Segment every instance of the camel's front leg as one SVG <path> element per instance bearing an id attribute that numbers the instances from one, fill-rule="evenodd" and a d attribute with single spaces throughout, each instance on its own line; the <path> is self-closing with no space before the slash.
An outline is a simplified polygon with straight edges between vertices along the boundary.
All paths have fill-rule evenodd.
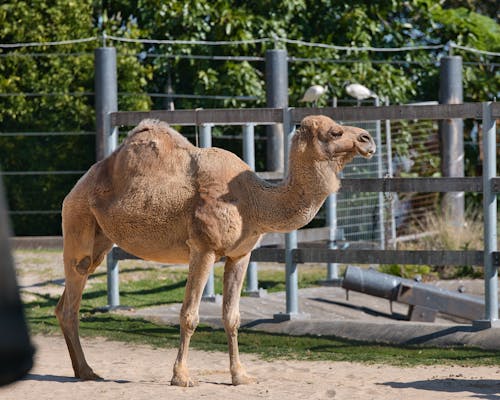
<path id="1" fill-rule="evenodd" d="M 208 278 L 209 272 L 215 261 L 215 255 L 213 252 L 203 253 L 191 249 L 189 272 L 186 286 L 184 299 L 180 315 L 180 329 L 181 339 L 178 354 L 174 366 L 171 384 L 177 386 L 194 386 L 194 382 L 190 379 L 187 365 L 188 351 L 191 338 L 199 322 L 199 307 L 203 290 Z"/>
<path id="2" fill-rule="evenodd" d="M 238 330 L 240 323 L 240 317 L 239 304 L 243 281 L 248 265 L 250 253 L 243 257 L 235 260 L 228 258 L 225 265 L 224 276 L 223 309 L 223 318 L 224 326 L 228 340 L 230 363 L 230 370 L 232 378 L 232 383 L 235 385 L 246 384 L 255 382 L 255 379 L 246 374 L 245 369 L 242 367 L 239 356 L 238 341 Z"/>

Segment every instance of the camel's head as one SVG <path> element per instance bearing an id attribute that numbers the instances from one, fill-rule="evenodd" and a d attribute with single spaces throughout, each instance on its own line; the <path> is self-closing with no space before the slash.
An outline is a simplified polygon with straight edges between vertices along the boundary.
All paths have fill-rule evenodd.
<path id="1" fill-rule="evenodd" d="M 320 115 L 314 115 L 303 118 L 294 138 L 294 144 L 298 147 L 299 151 L 319 161 L 335 161 L 339 166 L 343 166 L 355 156 L 360 155 L 366 158 L 372 157 L 376 150 L 376 146 L 371 136 L 366 130 L 356 127 L 340 125 L 328 117 Z"/>

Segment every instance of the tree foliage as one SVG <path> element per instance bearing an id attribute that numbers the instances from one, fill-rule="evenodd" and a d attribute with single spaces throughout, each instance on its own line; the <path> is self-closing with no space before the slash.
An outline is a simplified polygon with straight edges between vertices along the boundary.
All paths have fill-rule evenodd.
<path id="1" fill-rule="evenodd" d="M 94 0 L 31 0 L 6 0 L 0 6 L 0 43 L 43 42 L 107 35 L 130 38 L 214 41 L 240 41 L 276 37 L 343 46 L 395 47 L 454 43 L 495 52 L 500 52 L 500 31 L 493 3 L 470 0 L 451 0 L 436 2 L 432 0 L 352 1 L 347 3 L 330 0 L 265 0 L 257 2 L 220 0 L 135 0 L 100 1 Z M 437 99 L 439 58 L 446 54 L 447 49 L 394 52 L 347 51 L 272 41 L 219 46 L 197 45 L 124 43 L 107 41 L 118 49 L 119 108 L 123 110 L 164 108 L 166 102 L 160 97 L 150 97 L 146 93 L 166 93 L 169 83 L 175 94 L 245 96 L 255 100 L 175 98 L 175 108 L 220 107 L 257 107 L 265 105 L 265 66 L 262 61 L 238 60 L 239 56 L 264 57 L 266 49 L 285 46 L 289 55 L 289 103 L 295 107 L 306 88 L 313 84 L 329 85 L 329 96 L 322 99 L 320 105 L 327 105 L 332 96 L 345 98 L 344 85 L 347 81 L 363 83 L 392 103 Z M 93 131 L 94 127 L 93 50 L 103 43 L 92 41 L 69 45 L 0 49 L 0 132 Z M 94 160 L 94 141 L 92 136 L 0 137 L 0 164 L 5 171 L 85 170 Z M 63 196 L 75 181 L 76 176 L 6 177 L 11 208 L 17 210 L 59 210 Z M 454 53 L 464 56 L 464 92 L 466 101 L 484 101 L 500 94 L 500 76 L 493 66 L 493 57 L 455 49 Z M 40 234 L 59 233 L 59 216 L 43 216 L 33 223 L 32 216 L 13 216 L 16 234 Z M 233 58 L 221 60 L 220 56 Z"/>

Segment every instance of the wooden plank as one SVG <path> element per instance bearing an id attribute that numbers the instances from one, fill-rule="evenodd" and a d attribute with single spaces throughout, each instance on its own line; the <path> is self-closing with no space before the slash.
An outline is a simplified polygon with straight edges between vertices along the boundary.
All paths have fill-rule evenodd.
<path id="1" fill-rule="evenodd" d="M 491 179 L 492 188 L 493 192 L 499 193 L 500 191 L 500 178 L 498 177 L 496 177 Z"/>
<path id="2" fill-rule="evenodd" d="M 421 192 L 482 192 L 483 188 L 482 177 L 460 177 L 448 178 L 441 177 L 439 178 L 375 178 L 341 179 L 341 192 L 408 192 L 412 193 Z M 500 179 L 496 182 L 500 185 Z"/>
<path id="3" fill-rule="evenodd" d="M 414 251 L 392 250 L 338 250 L 311 248 L 302 248 L 293 250 L 294 256 L 294 261 L 298 263 L 325 263 L 329 262 L 336 263 L 384 264 L 403 264 L 426 265 L 483 265 L 483 251 L 460 251 L 438 250 L 426 250 Z M 498 261 L 494 257 L 497 265 Z"/>
<path id="4" fill-rule="evenodd" d="M 431 119 L 435 120 L 455 118 L 473 118 L 482 119 L 482 103 L 465 103 L 463 104 L 414 105 L 396 105 L 375 107 L 371 106 L 352 107 L 298 108 L 291 108 L 292 121 L 297 124 L 305 117 L 309 115 L 326 115 L 336 120 L 343 121 L 407 120 L 418 119 Z M 112 126 L 136 126 L 142 119 L 149 118 L 159 119 L 174 125 L 197 125 L 205 123 L 224 125 L 252 123 L 262 125 L 279 123 L 283 122 L 283 110 L 278 108 L 258 108 L 254 109 L 214 109 L 182 110 L 122 111 L 110 113 Z M 492 103 L 492 110 L 493 117 L 500 118 L 500 103 Z"/>
<path id="5" fill-rule="evenodd" d="M 268 262 L 285 263 L 285 249 L 263 248 L 259 248 L 252 251 L 251 257 L 251 261 L 260 262 Z"/>
<path id="6" fill-rule="evenodd" d="M 301 248 L 293 250 L 293 255 L 295 263 L 325 263 L 329 262 L 342 263 L 377 264 L 406 264 L 429 265 L 472 265 L 483 266 L 483 251 L 435 251 L 427 250 L 413 251 L 391 250 L 337 250 L 317 248 Z M 285 249 L 267 248 L 259 248 L 252 251 L 251 260 L 259 262 L 270 262 L 285 263 Z M 117 260 L 134 259 L 141 259 L 115 246 L 112 250 L 113 257 Z M 494 252 L 492 256 L 494 266 L 500 266 L 500 252 Z"/>
<path id="7" fill-rule="evenodd" d="M 226 125 L 241 125 L 249 123 L 260 125 L 270 125 L 283 122 L 283 110 L 279 108 L 270 108 L 248 109 L 242 109 L 203 109 L 197 110 L 197 119 L 196 121 L 197 125 L 207 123 L 207 124 Z"/>
<path id="8" fill-rule="evenodd" d="M 144 119 L 148 118 L 161 120 L 173 125 L 196 125 L 196 110 L 177 110 L 173 111 L 161 110 L 154 110 L 150 111 L 144 111 L 136 112 L 124 111 L 114 112 L 110 114 L 111 122 L 111 126 L 134 126 Z"/>
<path id="9" fill-rule="evenodd" d="M 493 102 L 492 105 L 492 116 L 495 118 L 500 118 L 500 102 Z"/>
<path id="10" fill-rule="evenodd" d="M 166 122 L 172 125 L 195 125 L 206 124 L 229 125 L 242 125 L 248 123 L 254 123 L 260 125 L 268 125 L 282 122 L 283 118 L 283 110 L 279 108 L 261 108 L 257 109 L 210 109 L 188 110 L 179 110 L 171 111 L 163 110 L 141 111 L 126 111 L 114 112 L 110 114 L 111 122 L 112 126 L 135 126 L 142 120 L 146 118 L 158 119 Z"/>
<path id="11" fill-rule="evenodd" d="M 298 243 L 309 243 L 311 242 L 329 240 L 329 227 L 321 227 L 319 228 L 315 228 L 301 229 L 297 231 L 297 235 Z M 285 238 L 283 233 L 269 233 L 265 234 L 260 244 L 261 247 L 268 246 L 284 246 L 285 242 Z"/>
<path id="12" fill-rule="evenodd" d="M 416 105 L 398 105 L 374 107 L 374 106 L 347 107 L 303 108 L 296 108 L 292 109 L 292 121 L 297 124 L 305 117 L 309 115 L 325 115 L 335 120 L 342 121 L 365 121 L 388 120 L 399 120 L 428 119 L 435 120 L 457 118 L 461 119 L 474 118 L 482 118 L 482 103 L 465 103 L 463 104 Z"/>

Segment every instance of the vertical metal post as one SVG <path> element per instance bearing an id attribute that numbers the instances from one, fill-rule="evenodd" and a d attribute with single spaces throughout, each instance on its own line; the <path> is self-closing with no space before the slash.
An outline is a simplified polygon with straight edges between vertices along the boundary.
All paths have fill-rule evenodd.
<path id="1" fill-rule="evenodd" d="M 296 230 L 285 234 L 285 273 L 286 295 L 286 313 L 274 315 L 276 319 L 290 319 L 298 315 L 299 311 L 298 300 L 298 277 L 297 264 L 294 260 L 293 255 L 294 250 L 298 248 L 297 232 Z M 291 120 L 291 114 L 290 109 L 283 109 L 283 125 L 287 140 L 285 142 L 285 156 L 287 161 L 285 171 L 287 175 L 289 172 L 289 154 L 291 141 L 291 137 L 294 132 L 294 125 Z"/>
<path id="2" fill-rule="evenodd" d="M 337 194 L 332 192 L 327 198 L 325 202 L 326 212 L 326 224 L 329 228 L 328 247 L 330 249 L 337 249 L 336 241 L 338 238 L 337 231 L 338 227 L 337 222 Z M 338 272 L 338 264 L 329 262 L 327 265 L 327 273 L 326 277 L 325 284 L 335 284 L 340 282 Z M 332 107 L 337 107 L 337 97 L 333 97 L 332 102 Z"/>
<path id="3" fill-rule="evenodd" d="M 389 178 L 393 178 L 394 172 L 393 172 L 392 149 L 392 143 L 391 122 L 389 119 L 385 120 L 386 142 L 387 171 Z M 390 243 L 390 248 L 395 250 L 396 246 L 396 240 L 397 236 L 396 231 L 396 226 L 394 208 L 395 200 L 394 193 L 391 193 L 389 202 L 390 234 L 390 240 L 387 242 Z M 389 100 L 387 97 L 385 100 L 385 105 L 389 107 Z"/>
<path id="4" fill-rule="evenodd" d="M 118 140 L 118 130 L 111 126 L 109 114 L 111 112 L 117 111 L 118 107 L 117 102 L 117 79 L 116 56 L 116 49 L 112 47 L 95 48 L 95 97 L 96 119 L 96 159 L 100 160 L 108 156 L 116 149 Z M 120 306 L 119 285 L 119 276 L 118 261 L 113 258 L 113 250 L 106 256 L 107 270 L 107 287 L 108 307 L 112 308 Z"/>
<path id="5" fill-rule="evenodd" d="M 254 124 L 247 124 L 243 126 L 242 130 L 243 138 L 243 160 L 249 165 L 252 170 L 255 170 L 255 159 L 254 136 Z M 258 295 L 259 291 L 258 286 L 258 267 L 256 262 L 250 260 L 248 267 L 246 277 L 246 293 L 253 295 Z"/>
<path id="6" fill-rule="evenodd" d="M 266 99 L 266 106 L 272 108 L 288 108 L 288 74 L 287 51 L 283 49 L 274 49 L 272 50 L 267 50 L 265 56 Z M 282 124 L 277 124 L 267 127 L 267 148 L 266 167 L 268 171 L 283 171 L 284 167 L 284 128 Z"/>
<path id="7" fill-rule="evenodd" d="M 382 148 L 381 125 L 381 121 L 377 120 L 375 123 L 375 138 L 377 149 L 377 178 L 383 178 L 384 174 L 383 167 L 383 152 Z M 384 201 L 384 193 L 380 192 L 378 194 L 378 214 L 379 237 L 380 249 L 385 249 L 385 224 Z M 374 100 L 375 107 L 378 107 L 380 104 L 379 99 L 377 96 Z"/>
<path id="8" fill-rule="evenodd" d="M 200 147 L 207 148 L 212 147 L 212 124 L 203 124 L 199 127 L 200 139 Z M 214 278 L 214 268 L 211 268 L 206 285 L 205 285 L 202 296 L 202 300 L 207 301 L 212 301 L 215 299 Z"/>
<path id="9" fill-rule="evenodd" d="M 328 249 L 337 249 L 336 241 L 337 239 L 337 194 L 333 193 L 328 196 L 325 203 L 326 207 L 326 222 L 329 229 L 329 238 Z M 333 284 L 339 282 L 338 268 L 338 264 L 329 262 L 327 265 L 327 272 L 326 283 Z"/>
<path id="10" fill-rule="evenodd" d="M 117 96 L 117 79 L 116 56 L 116 49 L 113 47 L 95 48 L 95 98 L 96 120 L 96 159 L 100 160 L 106 157 L 113 152 L 117 145 L 117 130 L 110 125 L 109 113 L 117 111 L 118 107 Z"/>
<path id="11" fill-rule="evenodd" d="M 113 249 L 106 255 L 107 279 L 107 299 L 109 308 L 115 308 L 120 306 L 119 280 L 119 275 L 118 262 L 113 256 Z"/>
<path id="12" fill-rule="evenodd" d="M 464 171 L 463 119 L 447 119 L 440 121 L 440 131 L 442 162 L 442 174 L 446 177 L 464 177 Z M 459 104 L 463 102 L 462 69 L 462 58 L 459 56 L 449 56 L 441 58 L 440 66 L 440 78 L 439 101 L 442 104 Z M 463 226 L 464 220 L 464 192 L 448 192 L 443 197 L 443 207 L 444 215 L 450 225 L 457 226 Z"/>
<path id="13" fill-rule="evenodd" d="M 483 152 L 484 156 L 483 173 L 484 242 L 484 268 L 485 290 L 485 318 L 491 327 L 498 319 L 498 273 L 497 268 L 493 263 L 493 252 L 497 252 L 497 198 L 496 194 L 492 189 L 492 178 L 496 176 L 496 124 L 491 112 L 491 102 L 487 102 L 483 104 Z"/>

